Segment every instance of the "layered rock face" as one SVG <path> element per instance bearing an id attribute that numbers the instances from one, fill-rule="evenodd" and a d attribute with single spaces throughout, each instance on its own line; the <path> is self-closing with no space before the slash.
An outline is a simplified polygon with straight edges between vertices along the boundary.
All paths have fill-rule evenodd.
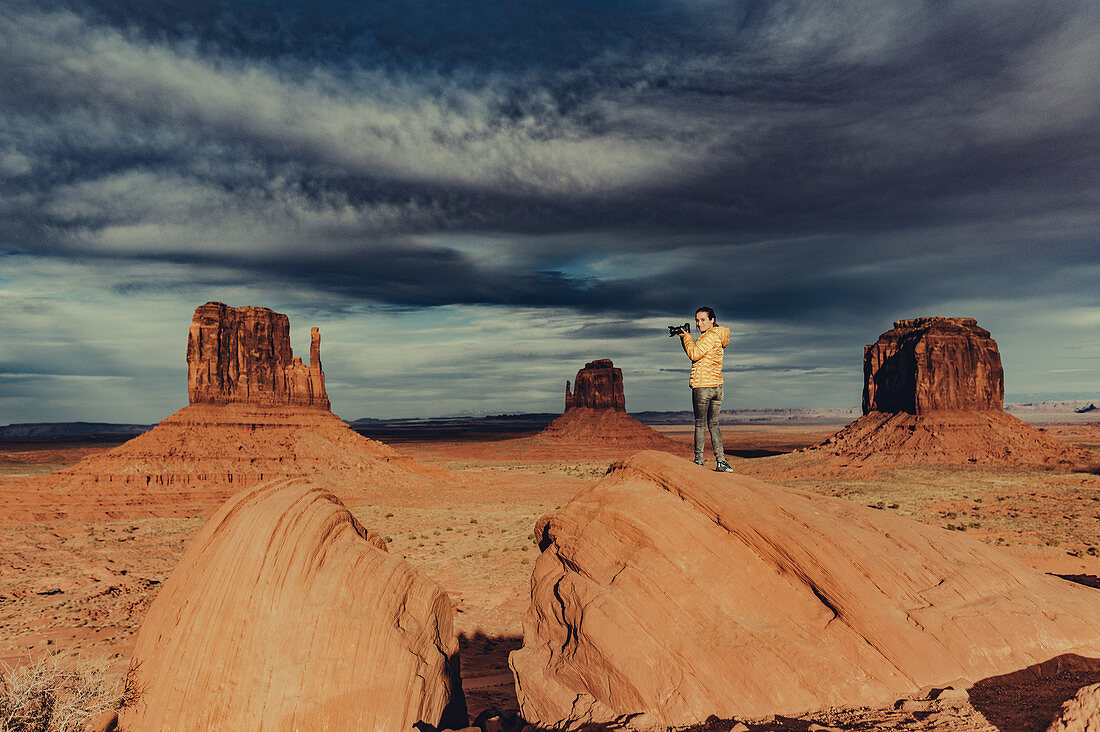
<path id="1" fill-rule="evenodd" d="M 155 600 L 140 631 L 130 668 L 140 698 L 120 712 L 120 730 L 198 729 L 403 729 L 465 726 L 467 719 L 458 670 L 458 644 L 452 626 L 453 606 L 444 591 L 405 561 L 389 556 L 379 535 L 364 529 L 334 495 L 302 479 L 271 482 L 235 496 L 203 527 Z"/>
<path id="2" fill-rule="evenodd" d="M 610 409 L 621 412 L 626 412 L 622 370 L 615 367 L 610 359 L 599 359 L 588 363 L 577 373 L 572 393 L 568 380 L 566 385 L 565 409 L 568 411 L 575 408 Z"/>
<path id="3" fill-rule="evenodd" d="M 881 335 L 876 343 L 865 347 L 863 414 L 874 412 L 924 414 L 939 411 L 1001 410 L 1003 406 L 1004 378 L 998 347 L 989 332 L 979 327 L 973 318 L 927 317 L 894 322 L 894 328 Z"/>
<path id="4" fill-rule="evenodd" d="M 613 366 L 611 359 L 598 359 L 585 365 L 577 374 L 572 392 L 567 380 L 564 414 L 552 422 L 539 434 L 538 439 L 560 444 L 585 445 L 606 445 L 611 444 L 659 449 L 677 449 L 674 443 L 655 430 L 626 414 L 622 370 Z"/>
<path id="5" fill-rule="evenodd" d="M 262 407 L 235 404 L 227 405 L 199 404 L 182 408 L 150 430 L 110 450 L 86 457 L 73 466 L 35 480 L 31 486 L 69 494 L 57 507 L 74 516 L 104 512 L 114 516 L 141 517 L 155 508 L 155 515 L 189 515 L 214 509 L 234 493 L 275 478 L 323 476 L 346 498 L 360 486 L 386 484 L 394 490 L 413 488 L 431 490 L 452 484 L 452 476 L 443 469 L 420 464 L 383 443 L 359 435 L 330 412 L 311 407 Z"/>
<path id="6" fill-rule="evenodd" d="M 832 706 L 883 705 L 925 686 L 1013 671 L 1067 651 L 1094 657 L 1100 650 L 1100 591 L 1036 572 L 978 540 L 840 500 L 778 487 L 749 478 L 701 470 L 688 461 L 657 452 L 641 452 L 614 466 L 607 476 L 535 526 L 543 550 L 533 569 L 530 607 L 524 619 L 524 647 L 510 656 L 523 716 L 540 727 L 578 729 L 589 723 L 608 724 L 642 712 L 635 721 L 666 725 L 698 724 L 712 714 L 724 718 L 800 712 Z"/>
<path id="7" fill-rule="evenodd" d="M 269 406 L 300 405 L 329 409 L 320 357 L 320 336 L 317 328 L 311 328 L 310 364 L 306 365 L 291 353 L 288 316 L 262 307 L 230 307 L 222 303 L 210 302 L 196 308 L 189 331 L 187 347 L 189 403 L 242 404 Z"/>
<path id="8" fill-rule="evenodd" d="M 1030 465 L 1070 466 L 1090 459 L 1085 451 L 1068 447 L 1003 411 L 1004 375 L 996 342 L 972 318 L 926 317 L 894 322 L 894 328 L 882 334 L 876 343 L 865 347 L 864 368 L 863 416 L 810 451 L 837 456 L 847 465 L 893 464 L 906 463 Z"/>

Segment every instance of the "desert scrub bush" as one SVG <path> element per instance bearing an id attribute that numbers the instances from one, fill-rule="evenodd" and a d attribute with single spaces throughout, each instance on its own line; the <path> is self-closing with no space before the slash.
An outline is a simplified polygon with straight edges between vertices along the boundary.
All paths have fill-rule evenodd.
<path id="1" fill-rule="evenodd" d="M 116 684 L 107 680 L 105 666 L 75 664 L 63 654 L 50 654 L 27 666 L 14 667 L 5 665 L 0 668 L 0 732 L 68 732 L 80 730 L 88 719 L 109 709 L 118 709 L 124 701 L 135 696 L 128 682 L 121 691 Z"/>

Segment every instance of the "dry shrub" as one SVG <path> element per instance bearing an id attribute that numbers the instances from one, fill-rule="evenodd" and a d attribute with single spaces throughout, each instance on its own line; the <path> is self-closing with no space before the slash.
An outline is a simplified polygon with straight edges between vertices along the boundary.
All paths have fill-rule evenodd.
<path id="1" fill-rule="evenodd" d="M 108 681 L 105 665 L 79 664 L 62 654 L 50 654 L 29 665 L 15 667 L 4 665 L 0 670 L 0 732 L 78 732 L 89 718 L 106 710 L 119 708 L 128 693 L 116 683 Z"/>

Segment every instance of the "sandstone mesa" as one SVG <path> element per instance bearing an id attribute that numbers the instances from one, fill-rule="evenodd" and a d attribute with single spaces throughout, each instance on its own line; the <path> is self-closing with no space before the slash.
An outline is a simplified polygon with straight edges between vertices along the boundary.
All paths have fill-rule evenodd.
<path id="1" fill-rule="evenodd" d="M 1084 451 L 1071 448 L 1003 411 L 1004 374 L 996 341 L 972 319 L 935 316 L 896 321 L 893 329 L 882 334 L 876 342 L 864 348 L 863 416 L 809 452 L 839 457 L 850 464 L 889 465 L 913 463 L 930 464 L 973 464 L 1073 466 L 1089 459 Z"/>
<path id="2" fill-rule="evenodd" d="M 566 381 L 565 409 L 562 415 L 551 422 L 536 439 L 558 444 L 583 445 L 615 445 L 635 449 L 673 449 L 679 452 L 682 448 L 655 430 L 627 414 L 622 370 L 614 366 L 611 359 L 598 359 L 588 363 L 576 373 L 573 390 Z"/>
<path id="3" fill-rule="evenodd" d="M 619 412 L 626 412 L 622 370 L 613 366 L 612 359 L 599 359 L 585 364 L 575 377 L 575 390 L 571 393 L 569 381 L 566 381 L 565 412 L 575 408 L 612 409 Z"/>
<path id="4" fill-rule="evenodd" d="M 264 307 L 230 307 L 220 302 L 210 302 L 196 308 L 189 331 L 187 346 L 189 403 L 244 404 L 268 406 L 301 405 L 330 409 L 320 358 L 320 335 L 317 327 L 311 329 L 310 361 L 308 365 L 291 353 L 289 317 Z"/>
<path id="5" fill-rule="evenodd" d="M 407 488 L 431 489 L 451 482 L 446 470 L 424 466 L 382 443 L 359 435 L 330 411 L 320 359 L 320 334 L 312 328 L 310 364 L 306 365 L 290 353 L 288 317 L 263 307 L 229 307 L 212 301 L 196 308 L 189 331 L 187 349 L 189 404 L 140 435 L 115 448 L 85 458 L 72 467 L 30 482 L 30 486 L 67 494 L 62 510 L 79 513 L 107 511 L 110 515 L 139 516 L 149 503 L 175 503 L 183 514 L 215 508 L 236 491 L 273 479 L 327 475 L 336 484 L 384 483 L 396 490 Z"/>

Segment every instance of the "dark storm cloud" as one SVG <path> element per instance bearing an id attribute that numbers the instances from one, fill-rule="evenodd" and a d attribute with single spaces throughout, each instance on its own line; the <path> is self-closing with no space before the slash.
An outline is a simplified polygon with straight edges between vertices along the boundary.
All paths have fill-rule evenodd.
<path id="1" fill-rule="evenodd" d="M 417 3 L 47 1 L 6 3 L 0 30 L 0 252 L 35 258 L 63 292 L 66 279 L 110 271 L 98 287 L 124 299 L 160 293 L 275 292 L 309 312 L 466 307 L 564 309 L 584 317 L 572 338 L 630 341 L 707 303 L 740 328 L 738 348 L 768 356 L 737 368 L 796 372 L 838 366 L 897 318 L 986 303 L 1026 301 L 1029 313 L 1067 313 L 1094 307 L 1100 221 L 1100 5 L 1093 3 L 951 2 L 932 5 L 851 0 L 704 2 Z M 8 369 L 55 373 L 39 360 L 0 353 Z M 18 276 L 6 285 L 19 298 Z"/>

